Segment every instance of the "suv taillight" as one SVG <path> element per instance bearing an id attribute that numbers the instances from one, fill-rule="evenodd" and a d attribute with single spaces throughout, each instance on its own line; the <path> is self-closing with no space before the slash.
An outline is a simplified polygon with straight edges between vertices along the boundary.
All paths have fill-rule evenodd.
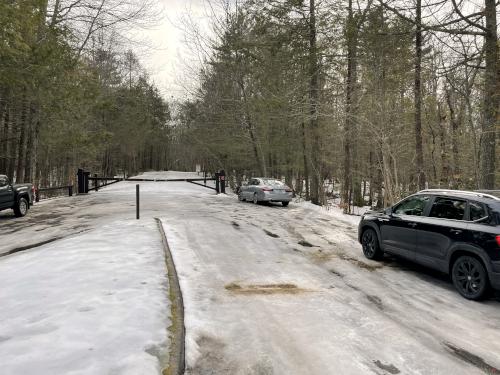
<path id="1" fill-rule="evenodd" d="M 497 235 L 496 237 L 496 241 L 499 247 L 500 247 L 500 235 Z"/>

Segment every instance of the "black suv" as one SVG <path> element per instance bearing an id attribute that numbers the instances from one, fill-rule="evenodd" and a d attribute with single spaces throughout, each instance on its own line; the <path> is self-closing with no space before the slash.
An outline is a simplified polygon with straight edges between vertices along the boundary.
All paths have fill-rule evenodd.
<path id="1" fill-rule="evenodd" d="M 369 259 L 381 259 L 385 252 L 406 258 L 423 265 L 451 275 L 454 285 L 460 294 L 468 299 L 479 300 L 486 295 L 490 287 L 500 290 L 500 198 L 493 195 L 477 192 L 429 189 L 410 196 L 384 211 L 368 212 L 362 217 L 359 226 L 359 241 L 361 242 L 364 254 Z"/>

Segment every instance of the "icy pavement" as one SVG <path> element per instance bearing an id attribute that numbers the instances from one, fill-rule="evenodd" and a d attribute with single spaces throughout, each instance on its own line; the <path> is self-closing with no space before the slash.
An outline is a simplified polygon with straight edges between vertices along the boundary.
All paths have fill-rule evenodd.
<path id="1" fill-rule="evenodd" d="M 157 243 L 157 231 L 153 236 L 153 217 L 161 217 L 175 261 L 185 304 L 187 374 L 468 374 L 497 373 L 500 366 L 500 304 L 496 298 L 480 303 L 463 300 L 445 277 L 406 262 L 391 259 L 378 263 L 365 260 L 356 239 L 357 217 L 341 215 L 337 210 L 326 211 L 304 204 L 291 203 L 289 207 L 256 205 L 237 202 L 236 197 L 214 196 L 212 191 L 187 183 L 141 182 L 141 225 L 151 229 L 151 239 L 137 240 L 150 251 Z M 61 316 L 56 312 L 65 305 L 52 299 L 49 317 L 53 325 L 59 324 L 59 330 L 23 336 L 23 329 L 5 334 L 12 324 L 3 325 L 6 309 L 28 328 L 33 312 L 22 309 L 13 314 L 19 296 L 27 295 L 26 304 L 34 299 L 44 306 L 44 293 L 22 292 L 39 281 L 30 269 L 40 262 L 46 266 L 63 259 L 65 245 L 96 230 L 130 230 L 130 235 L 123 235 L 123 242 L 134 237 L 135 231 L 120 223 L 133 223 L 134 211 L 135 182 L 114 184 L 87 197 L 63 198 L 35 206 L 26 219 L 14 220 L 0 213 L 0 252 L 56 237 L 64 238 L 35 249 L 0 258 L 0 337 L 0 363 L 11 365 L 28 363 L 41 346 L 50 346 L 58 332 L 64 332 Z M 153 274 L 165 265 L 151 254 L 151 276 L 157 281 L 135 285 L 145 293 L 154 293 L 155 288 L 161 288 L 163 277 Z M 102 365 L 94 350 L 73 358 L 83 364 L 94 363 Z M 154 366 L 155 349 L 142 368 L 130 369 L 132 374 L 149 374 L 148 365 Z M 110 372 L 85 372 L 90 374 L 123 373 L 118 359 L 110 357 Z M 25 357 L 6 357 L 7 349 L 14 341 L 20 345 L 15 353 Z M 145 346 L 137 345 L 137 356 L 144 359 Z M 45 341 L 45 345 L 28 345 L 34 338 Z M 166 178 L 164 173 L 154 173 L 155 178 Z M 157 332 L 154 326 L 146 328 L 150 334 Z M 41 370 L 37 373 L 53 374 L 58 372 Z M 71 348 L 78 348 L 79 342 L 77 338 Z M 68 256 L 68 264 L 72 264 L 73 255 Z M 79 251 L 67 250 L 76 257 Z M 3 286 L 10 285 L 7 296 Z M 5 277 L 5 267 L 12 268 Z M 118 253 L 112 260 L 121 261 Z M 81 254 L 81 263 L 88 259 Z"/>
<path id="2" fill-rule="evenodd" d="M 179 220 L 180 214 L 165 216 L 163 222 L 179 275 L 185 306 L 187 374 L 468 374 L 497 373 L 500 366 L 500 304 L 495 300 L 479 303 L 463 300 L 444 277 L 406 262 L 389 259 L 382 264 L 364 259 L 356 237 L 357 216 L 344 216 L 337 210 L 326 211 L 311 208 L 308 204 L 292 205 L 287 209 L 279 206 L 258 206 L 215 197 L 196 206 L 201 208 L 189 214 L 189 207 L 182 207 L 183 220 Z"/>

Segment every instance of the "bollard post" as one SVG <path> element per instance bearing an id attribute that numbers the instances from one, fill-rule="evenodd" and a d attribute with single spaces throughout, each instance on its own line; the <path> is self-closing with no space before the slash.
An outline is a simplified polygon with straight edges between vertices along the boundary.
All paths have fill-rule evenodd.
<path id="1" fill-rule="evenodd" d="M 39 188 L 37 185 L 35 188 L 35 202 L 39 203 L 38 202 L 40 201 L 40 197 Z"/>
<path id="2" fill-rule="evenodd" d="M 204 171 L 204 184 L 206 187 L 206 179 L 207 175 L 206 177 L 206 171 Z"/>
<path id="3" fill-rule="evenodd" d="M 140 217 L 139 212 L 140 208 L 139 193 L 139 184 L 136 184 L 136 218 L 138 221 Z"/>
<path id="4" fill-rule="evenodd" d="M 70 198 L 73 194 L 73 185 L 69 185 L 68 188 L 68 195 Z"/>
<path id="5" fill-rule="evenodd" d="M 97 192 L 99 187 L 97 178 L 97 174 L 94 174 L 94 187 L 96 192 Z"/>
<path id="6" fill-rule="evenodd" d="M 225 177 L 225 172 L 224 170 L 220 170 L 219 174 L 220 176 L 220 190 L 222 194 L 223 194 L 227 193 L 225 191 L 226 184 Z"/>

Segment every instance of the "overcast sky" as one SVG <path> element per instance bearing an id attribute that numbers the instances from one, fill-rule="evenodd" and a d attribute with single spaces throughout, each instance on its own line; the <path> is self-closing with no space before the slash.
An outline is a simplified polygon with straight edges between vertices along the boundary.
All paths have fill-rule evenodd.
<path id="1" fill-rule="evenodd" d="M 195 24 L 202 30 L 205 36 L 209 36 L 212 10 L 207 0 L 158 0 L 162 7 L 162 16 L 152 27 L 145 30 L 137 30 L 132 33 L 134 38 L 143 42 L 136 48 L 143 64 L 146 68 L 156 85 L 167 99 L 171 98 L 180 99 L 186 97 L 187 89 L 192 88 L 196 81 L 196 73 L 200 66 L 200 55 L 190 42 L 191 28 L 188 24 Z"/>

